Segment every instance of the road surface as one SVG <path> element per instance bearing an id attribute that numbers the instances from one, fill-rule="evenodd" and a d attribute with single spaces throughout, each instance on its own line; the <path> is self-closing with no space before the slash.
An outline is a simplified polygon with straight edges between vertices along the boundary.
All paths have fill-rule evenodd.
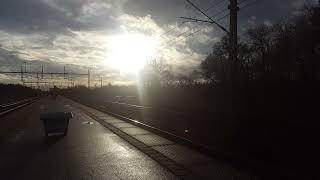
<path id="1" fill-rule="evenodd" d="M 66 101 L 66 99 L 60 97 L 56 100 L 46 96 L 33 104 L 18 110 L 0 119 L 0 179 L 17 179 L 21 180 L 26 179 L 74 179 L 78 180 L 85 179 L 95 180 L 102 179 L 114 180 L 121 179 L 179 179 L 158 163 L 128 143 L 94 120 L 84 112 Z M 39 119 L 39 113 L 48 111 L 73 111 L 74 117 L 70 122 L 68 135 L 64 137 L 58 137 L 49 139 L 45 138 L 42 123 Z"/>

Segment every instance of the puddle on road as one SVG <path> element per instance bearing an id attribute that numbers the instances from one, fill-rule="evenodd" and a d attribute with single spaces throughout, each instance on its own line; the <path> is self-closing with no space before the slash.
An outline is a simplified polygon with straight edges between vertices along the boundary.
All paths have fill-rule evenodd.
<path id="1" fill-rule="evenodd" d="M 90 121 L 86 121 L 81 123 L 84 125 L 93 125 L 94 123 Z"/>

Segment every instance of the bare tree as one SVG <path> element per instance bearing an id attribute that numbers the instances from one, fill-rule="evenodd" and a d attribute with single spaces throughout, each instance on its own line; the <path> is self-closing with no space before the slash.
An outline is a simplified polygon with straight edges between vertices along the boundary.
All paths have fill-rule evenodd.
<path id="1" fill-rule="evenodd" d="M 267 68 L 266 63 L 266 57 L 269 52 L 270 52 L 272 45 L 273 40 L 272 37 L 272 32 L 273 32 L 271 27 L 264 24 L 262 24 L 248 30 L 247 34 L 249 38 L 249 42 L 251 46 L 252 47 L 258 52 L 258 56 L 261 60 L 261 69 L 263 73 L 265 72 Z"/>
<path id="2" fill-rule="evenodd" d="M 171 83 L 169 82 L 173 80 L 173 74 L 171 70 L 171 66 L 168 64 L 162 59 L 154 59 L 147 62 L 143 70 L 142 69 L 142 74 L 143 80 L 146 85 L 152 86 L 166 84 Z"/>

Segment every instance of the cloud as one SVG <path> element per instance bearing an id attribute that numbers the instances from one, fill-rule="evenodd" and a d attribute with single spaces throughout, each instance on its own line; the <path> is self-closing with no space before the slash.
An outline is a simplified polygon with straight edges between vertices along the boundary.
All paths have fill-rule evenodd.
<path id="1" fill-rule="evenodd" d="M 112 15 L 116 14 L 117 9 L 114 9 L 112 4 L 110 4 L 106 1 L 100 0 L 2 0 L 0 8 L 0 28 L 12 32 L 26 33 L 43 32 L 64 32 L 65 29 L 79 30 L 106 29 L 109 27 L 114 27 L 116 22 L 112 19 Z"/>
<path id="2" fill-rule="evenodd" d="M 135 16 L 145 16 L 151 13 L 158 25 L 172 24 L 175 23 L 180 16 L 187 13 L 186 5 L 186 1 L 176 0 L 164 0 L 160 1 L 150 0 L 130 0 L 125 3 L 124 2 L 123 8 L 124 12 L 130 15 Z"/>
<path id="3" fill-rule="evenodd" d="M 32 65 L 37 66 L 43 64 L 53 71 L 61 70 L 64 64 L 72 64 L 73 69 L 84 71 L 89 67 L 99 76 L 104 75 L 107 80 L 131 84 L 134 80 L 133 76 L 119 73 L 113 67 L 107 66 L 112 49 L 112 39 L 119 36 L 142 35 L 155 40 L 160 44 L 154 56 L 149 58 L 162 58 L 171 65 L 176 73 L 186 73 L 196 68 L 210 50 L 214 43 L 226 34 L 214 25 L 190 22 L 181 24 L 180 16 L 195 17 L 205 20 L 205 17 L 196 12 L 196 10 L 184 1 L 177 0 L 58 0 L 1 0 L 0 5 L 0 62 L 9 64 L 19 69 L 19 65 L 26 59 Z M 255 5 L 241 9 L 244 4 L 240 5 L 239 18 L 239 28 L 242 32 L 249 26 L 261 23 L 273 24 L 284 17 L 290 16 L 294 9 L 301 6 L 305 2 L 315 2 L 315 0 L 291 0 L 285 1 L 271 0 L 269 1 L 258 1 Z M 227 0 L 206 12 L 212 16 L 227 7 Z M 194 1 L 202 10 L 214 5 L 215 1 L 205 0 L 203 1 Z M 228 28 L 227 17 L 218 22 Z M 226 12 L 212 18 L 216 19 L 225 15 Z"/>
<path id="4" fill-rule="evenodd" d="M 39 72 L 39 77 L 40 75 L 42 65 L 45 72 L 53 72 L 60 73 L 64 72 L 64 67 L 66 68 L 66 72 L 73 73 L 79 73 L 86 74 L 88 70 L 88 66 L 83 66 L 75 64 L 58 63 L 55 61 L 31 60 L 27 60 L 19 58 L 20 53 L 0 48 L 0 71 L 16 71 L 21 72 L 21 66 L 24 72 L 24 62 L 26 62 L 28 72 Z M 111 69 L 103 69 L 96 67 L 90 67 L 93 76 L 91 81 L 94 83 L 100 82 L 100 77 L 102 77 L 105 82 L 111 82 L 113 81 L 130 83 L 132 79 L 125 77 L 119 76 L 119 72 Z M 20 74 L 11 75 L 5 74 L 0 74 L 0 81 L 7 83 L 21 83 L 21 79 Z M 46 75 L 44 79 L 39 81 L 42 82 L 44 81 L 49 82 L 65 82 L 62 76 L 58 77 L 55 76 L 53 77 Z M 70 79 L 75 81 L 79 83 L 80 82 L 84 82 L 85 85 L 87 81 L 87 76 L 72 76 L 71 74 Z M 37 75 L 28 76 L 27 81 L 33 81 L 37 80 Z M 116 82 L 112 84 L 117 84 Z"/>
<path id="5" fill-rule="evenodd" d="M 137 33 L 142 33 L 150 36 L 155 35 L 157 35 L 163 32 L 162 28 L 157 25 L 151 15 L 148 14 L 148 15 L 141 17 L 137 16 L 133 16 L 126 14 L 122 14 L 124 15 L 120 15 L 117 19 L 121 24 L 121 26 L 122 30 L 128 33 L 128 32 Z"/>
<path id="6" fill-rule="evenodd" d="M 316 1 L 318 0 L 294 0 L 291 4 L 291 6 L 295 9 L 299 9 L 303 7 L 305 5 L 310 4 L 317 3 Z"/>

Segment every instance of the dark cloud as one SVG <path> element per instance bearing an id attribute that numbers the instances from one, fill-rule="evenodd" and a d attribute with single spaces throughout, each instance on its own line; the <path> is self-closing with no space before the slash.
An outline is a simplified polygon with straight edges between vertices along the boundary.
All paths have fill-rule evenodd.
<path id="1" fill-rule="evenodd" d="M 25 63 L 23 62 L 27 62 L 28 70 L 31 71 L 39 71 L 40 66 L 44 66 L 46 71 L 57 72 L 63 72 L 63 68 L 64 64 L 60 64 L 49 60 L 42 61 L 44 60 L 34 60 L 30 61 L 30 60 L 21 59 L 19 56 L 20 53 L 15 51 L 8 50 L 1 48 L 0 49 L 0 62 L 1 68 L 0 66 L 0 71 L 20 71 L 20 67 Z M 79 71 L 85 72 L 83 67 L 81 66 L 73 65 L 72 69 L 77 70 L 81 70 Z"/>
<path id="2" fill-rule="evenodd" d="M 116 17 L 122 13 L 127 13 L 131 15 L 143 17 L 149 15 L 161 26 L 175 23 L 181 21 L 180 16 L 187 16 L 205 18 L 197 13 L 185 0 L 129 0 L 127 1 L 121 0 L 33 0 L 1 0 L 0 5 L 0 28 L 11 32 L 15 31 L 25 33 L 44 31 L 48 32 L 52 31 L 57 32 L 64 32 L 66 28 L 77 30 L 91 30 L 108 29 L 113 30 L 118 29 L 119 25 L 113 17 Z M 257 0 L 255 4 L 240 10 L 239 21 L 241 25 L 247 26 L 247 21 L 250 16 L 255 16 L 258 22 L 262 22 L 266 20 L 276 21 L 284 17 L 288 17 L 296 7 L 292 4 L 302 4 L 306 2 L 313 2 L 316 0 L 283 0 L 285 1 L 271 0 L 267 1 Z M 214 0 L 198 0 L 193 2 L 203 9 L 205 9 L 220 1 Z M 212 15 L 226 8 L 228 3 L 227 0 L 213 8 L 206 12 Z M 254 0 L 248 0 L 238 6 L 242 7 Z M 220 17 L 227 13 L 227 11 L 216 17 Z M 221 22 L 226 26 L 229 24 Z"/>
<path id="3" fill-rule="evenodd" d="M 197 17 L 201 19 L 207 19 L 202 15 L 201 15 L 192 7 L 184 0 L 160 0 L 162 1 L 154 0 L 130 0 L 124 5 L 124 9 L 126 13 L 137 16 L 145 16 L 149 14 L 152 16 L 159 25 L 173 24 L 180 21 L 179 17 L 184 16 Z M 287 17 L 291 16 L 293 11 L 297 8 L 295 5 L 302 5 L 306 3 L 308 4 L 317 2 L 314 0 L 267 0 L 269 1 L 261 0 L 247 0 L 241 1 L 239 0 L 239 7 L 247 6 L 239 10 L 239 18 L 240 26 L 248 26 L 247 22 L 250 16 L 255 16 L 258 24 L 266 20 L 270 20 L 274 22 L 279 21 Z M 206 12 L 208 15 L 213 17 L 213 19 L 218 19 L 222 17 L 228 13 L 228 11 L 225 11 L 216 16 L 213 16 L 214 15 L 226 9 L 228 5 L 228 0 L 222 2 L 218 0 L 195 0 L 191 2 L 193 2 L 199 7 L 204 10 L 211 6 L 216 5 L 211 9 Z M 221 23 L 226 26 L 228 26 L 228 22 L 221 20 Z"/>
<path id="4" fill-rule="evenodd" d="M 136 16 L 145 16 L 150 14 L 155 20 L 155 21 L 161 25 L 164 24 L 168 24 L 175 23 L 180 16 L 184 14 L 186 14 L 187 9 L 186 8 L 186 3 L 185 1 L 177 0 L 163 0 L 159 1 L 155 0 L 131 0 L 126 3 L 125 2 L 123 9 L 124 7 L 124 12 Z"/>
<path id="5" fill-rule="evenodd" d="M 196 16 L 203 19 L 185 0 L 130 0 L 126 1 L 122 0 L 36 0 L 1 0 L 0 5 L 0 28 L 9 31 L 31 32 L 34 31 L 59 31 L 68 28 L 79 30 L 102 29 L 113 29 L 118 26 L 117 22 L 112 18 L 122 13 L 127 13 L 131 15 L 143 17 L 150 14 L 155 21 L 160 25 L 173 24 L 180 20 L 179 16 Z M 262 22 L 267 19 L 272 20 L 278 20 L 284 17 L 288 17 L 296 7 L 292 4 L 300 4 L 314 2 L 316 0 L 283 0 L 285 1 L 272 0 L 266 1 L 258 0 L 253 5 L 240 10 L 240 14 L 239 19 L 241 23 L 245 24 L 250 16 L 256 16 L 258 21 Z M 214 0 L 198 0 L 193 2 L 203 9 L 205 9 L 220 1 Z M 212 15 L 227 7 L 228 2 L 227 0 L 217 6 L 206 13 Z M 241 7 L 255 0 L 248 0 L 238 6 Z M 91 13 L 89 8 L 94 8 Z M 86 7 L 88 11 L 84 11 Z"/>
<path id="6" fill-rule="evenodd" d="M 52 28 L 60 28 L 73 23 L 66 17 L 64 13 L 47 5 L 47 4 L 41 1 L 37 0 L 2 0 L 0 8 L 0 27 L 8 31 L 17 31 L 26 32 L 39 29 L 48 30 Z"/>
<path id="7" fill-rule="evenodd" d="M 42 31 L 47 32 L 65 32 L 66 28 L 77 30 L 94 30 L 103 28 L 114 27 L 117 23 L 110 17 L 114 12 L 111 10 L 101 9 L 102 13 L 97 16 L 84 11 L 85 6 L 97 8 L 105 3 L 104 1 L 80 0 L 1 0 L 0 5 L 0 28 L 7 31 L 14 32 L 29 33 Z M 93 3 L 97 3 L 95 7 L 91 6 Z M 95 13 L 96 9 L 92 9 L 92 13 Z"/>

